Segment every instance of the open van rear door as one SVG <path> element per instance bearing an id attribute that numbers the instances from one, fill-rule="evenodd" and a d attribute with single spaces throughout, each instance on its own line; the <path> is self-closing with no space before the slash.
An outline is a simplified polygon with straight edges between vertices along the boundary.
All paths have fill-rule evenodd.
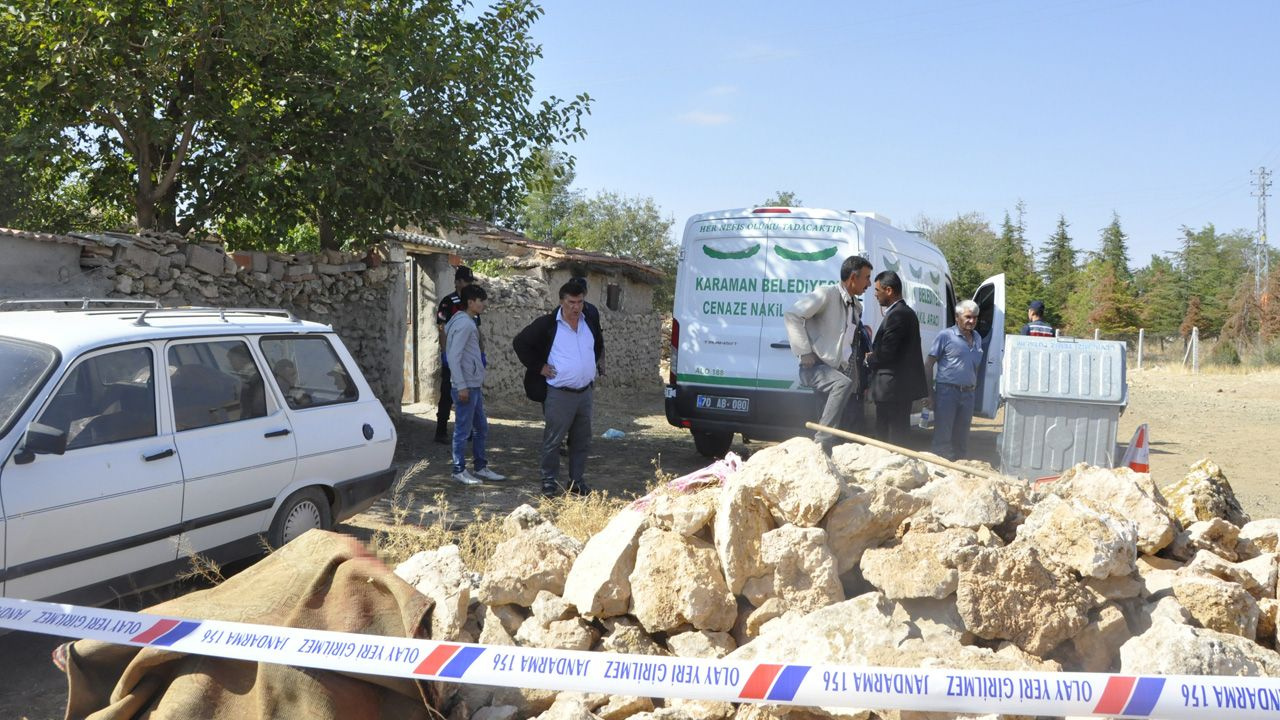
<path id="1" fill-rule="evenodd" d="M 975 415 L 988 418 L 994 418 L 999 407 L 1000 397 L 1000 379 L 1005 339 L 1005 275 L 1002 273 L 983 281 L 972 298 L 979 308 L 979 317 L 976 329 L 983 339 L 984 365 L 979 372 L 976 391 Z"/>

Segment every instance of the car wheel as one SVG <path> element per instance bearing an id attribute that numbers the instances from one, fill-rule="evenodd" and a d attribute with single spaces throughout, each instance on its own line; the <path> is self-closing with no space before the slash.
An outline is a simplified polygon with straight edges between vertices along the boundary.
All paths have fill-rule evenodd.
<path id="1" fill-rule="evenodd" d="M 331 508 L 325 495 L 319 488 L 309 487 L 298 491 L 289 496 L 281 505 L 271 525 L 268 536 L 268 541 L 273 548 L 279 548 L 311 529 L 329 530 L 332 526 Z"/>
<path id="2" fill-rule="evenodd" d="M 695 429 L 691 430 L 696 450 L 700 454 L 709 458 L 722 458 L 729 450 L 732 444 L 734 433 L 725 431 L 705 431 Z"/>

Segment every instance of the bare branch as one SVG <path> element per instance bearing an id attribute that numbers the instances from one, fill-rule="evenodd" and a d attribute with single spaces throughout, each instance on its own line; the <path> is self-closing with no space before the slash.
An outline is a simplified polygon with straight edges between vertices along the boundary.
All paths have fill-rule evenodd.
<path id="1" fill-rule="evenodd" d="M 112 127 L 119 135 L 126 149 L 138 159 L 140 155 L 138 146 L 130 134 L 122 119 L 116 114 L 103 108 L 99 107 L 91 111 L 91 115 L 101 122 Z"/>
<path id="2" fill-rule="evenodd" d="M 194 130 L 196 122 L 193 118 L 184 123 L 182 137 L 173 158 L 160 181 L 152 193 L 152 201 L 157 202 L 164 198 L 169 189 L 172 185 L 178 171 L 185 159 L 194 135 Z"/>

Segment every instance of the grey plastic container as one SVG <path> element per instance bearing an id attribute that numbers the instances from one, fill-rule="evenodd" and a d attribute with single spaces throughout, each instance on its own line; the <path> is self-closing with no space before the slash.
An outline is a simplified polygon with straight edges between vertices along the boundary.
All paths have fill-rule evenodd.
<path id="1" fill-rule="evenodd" d="M 1124 342 L 1018 336 L 1008 336 L 1000 389 L 1005 402 L 1003 430 L 1000 447 L 1002 473 L 1028 479 L 1056 476 L 1080 461 L 1107 468 L 1114 465 L 1118 419 L 1127 404 L 1126 347 Z"/>

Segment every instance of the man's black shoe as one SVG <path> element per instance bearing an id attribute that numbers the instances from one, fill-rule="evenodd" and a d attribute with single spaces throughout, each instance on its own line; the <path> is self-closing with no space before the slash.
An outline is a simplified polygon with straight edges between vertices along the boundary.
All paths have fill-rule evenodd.
<path id="1" fill-rule="evenodd" d="M 542 487 L 541 492 L 544 497 L 553 498 L 558 496 L 564 492 L 556 481 L 551 479 L 544 479 L 542 482 Z"/>
<path id="2" fill-rule="evenodd" d="M 585 481 L 570 481 L 568 491 L 579 496 L 585 496 L 591 493 L 593 491 Z"/>

